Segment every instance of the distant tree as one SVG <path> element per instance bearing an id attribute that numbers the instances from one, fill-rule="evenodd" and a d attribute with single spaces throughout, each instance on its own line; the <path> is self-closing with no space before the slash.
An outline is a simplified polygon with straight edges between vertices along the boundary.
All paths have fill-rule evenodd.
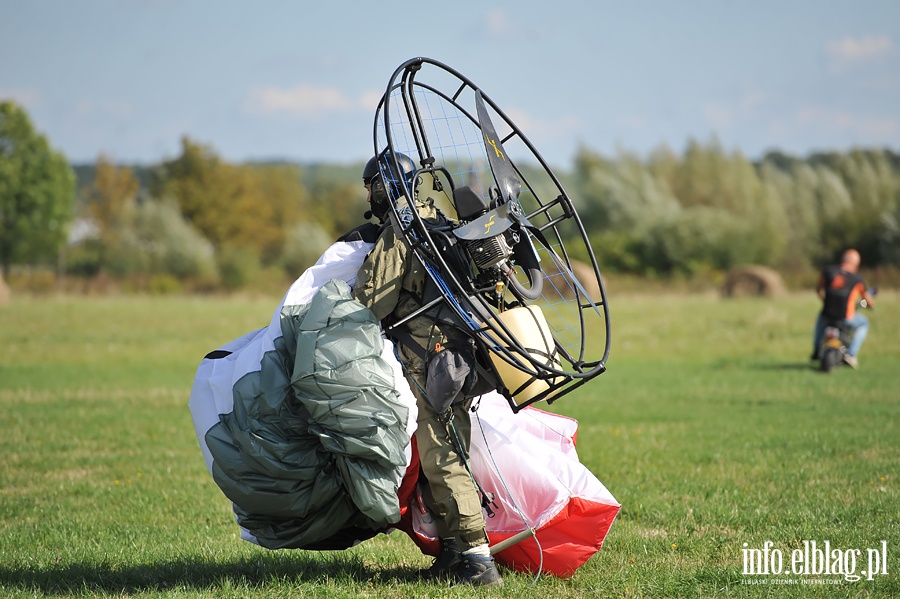
<path id="1" fill-rule="evenodd" d="M 320 225 L 314 222 L 307 222 L 296 225 L 288 234 L 281 262 L 281 266 L 287 274 L 293 277 L 299 276 L 304 270 L 313 265 L 322 253 L 335 240 Z"/>
<path id="2" fill-rule="evenodd" d="M 126 242 L 126 236 L 130 234 L 140 185 L 130 168 L 115 166 L 107 156 L 100 155 L 96 161 L 95 175 L 91 183 L 81 189 L 80 194 L 82 201 L 79 211 L 83 213 L 96 232 L 95 236 L 85 240 L 75 248 L 76 263 L 84 260 L 86 250 L 95 255 L 96 263 L 95 270 L 109 270 L 113 263 L 119 263 L 123 258 L 123 247 Z M 84 271 L 84 263 L 73 265 Z"/>
<path id="3" fill-rule="evenodd" d="M 852 210 L 843 224 L 844 245 L 856 247 L 870 263 L 880 263 L 885 260 L 883 239 L 891 217 L 900 205 L 900 178 L 893 170 L 888 157 L 882 152 L 856 149 L 842 156 L 838 166 L 838 170 L 844 181 L 853 200 Z"/>
<path id="4" fill-rule="evenodd" d="M 3 100 L 0 104 L 0 268 L 5 279 L 13 262 L 36 263 L 53 258 L 66 242 L 68 226 L 72 218 L 75 194 L 75 176 L 65 157 L 51 148 L 46 138 L 35 131 L 25 111 L 12 102 Z"/>
<path id="5" fill-rule="evenodd" d="M 308 194 L 301 184 L 298 168 L 288 165 L 269 166 L 235 165 L 222 161 L 212 148 L 196 143 L 185 137 L 182 141 L 182 153 L 179 157 L 163 163 L 157 171 L 149 190 L 157 199 L 173 199 L 187 220 L 218 249 L 226 247 L 252 249 L 265 262 L 273 262 L 280 258 L 287 230 L 302 219 L 304 207 L 308 202 Z"/>
<path id="6" fill-rule="evenodd" d="M 819 238 L 822 216 L 818 206 L 817 193 L 819 182 L 819 176 L 814 168 L 802 161 L 788 162 L 783 159 L 783 155 L 770 153 L 759 167 L 760 176 L 769 195 L 782 206 L 786 220 L 785 248 L 783 266 L 792 271 L 799 272 L 812 266 L 819 251 L 821 243 Z"/>
<path id="7" fill-rule="evenodd" d="M 227 203 L 225 197 L 235 193 L 221 176 L 222 162 L 212 149 L 192 141 L 186 137 L 182 137 L 182 154 L 174 159 L 162 163 L 154 174 L 150 189 L 152 195 L 157 198 L 171 197 L 178 205 L 182 214 L 214 244 L 220 244 L 227 236 L 225 224 L 218 214 Z"/>
<path id="8" fill-rule="evenodd" d="M 143 275 L 168 275 L 180 280 L 192 279 L 196 281 L 211 282 L 217 278 L 216 265 L 211 244 L 186 221 L 174 204 L 150 199 L 137 204 L 129 215 L 128 222 L 117 242 L 118 251 L 108 259 L 109 270 L 115 276 Z"/>
<path id="9" fill-rule="evenodd" d="M 125 220 L 127 214 L 136 201 L 140 186 L 131 169 L 124 167 L 118 167 L 110 161 L 108 157 L 100 155 L 97 160 L 94 181 L 83 192 L 86 201 L 88 213 L 91 219 L 100 232 L 101 237 L 108 235 L 121 226 Z"/>
<path id="10" fill-rule="evenodd" d="M 786 207 L 779 192 L 790 185 L 782 181 L 789 176 L 776 172 L 768 181 L 762 178 L 754 165 L 739 152 L 727 153 L 715 139 L 707 144 L 691 141 L 681 159 L 666 147 L 657 148 L 645 162 L 621 150 L 615 160 L 608 160 L 583 149 L 575 158 L 581 216 L 589 231 L 594 248 L 614 270 L 650 273 L 696 273 L 711 269 L 724 270 L 743 263 L 782 265 L 788 252 L 790 228 Z"/>
<path id="11" fill-rule="evenodd" d="M 280 165 L 246 165 L 238 168 L 246 178 L 247 193 L 236 214 L 257 213 L 257 218 L 241 219 L 245 224 L 243 235 L 238 237 L 242 244 L 257 248 L 265 264 L 277 262 L 281 255 L 289 231 L 298 223 L 308 219 L 310 197 L 309 193 L 301 184 L 301 177 L 299 168 L 293 165 L 284 164 Z M 339 206 L 335 205 L 331 209 L 338 210 Z"/>
<path id="12" fill-rule="evenodd" d="M 361 183 L 340 183 L 320 184 L 312 187 L 309 214 L 310 220 L 323 230 L 336 237 L 361 224 L 364 219 L 363 214 L 369 207 L 365 199 L 366 193 Z"/>

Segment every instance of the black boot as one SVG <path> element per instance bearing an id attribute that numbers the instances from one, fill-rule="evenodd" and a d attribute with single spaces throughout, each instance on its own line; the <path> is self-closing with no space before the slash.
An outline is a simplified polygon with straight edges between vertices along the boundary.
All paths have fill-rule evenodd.
<path id="1" fill-rule="evenodd" d="M 447 539 L 441 539 L 441 550 L 431 567 L 419 571 L 419 578 L 423 580 L 445 579 L 449 579 L 452 575 L 460 560 L 460 553 L 455 538 L 449 538 Z"/>
<path id="2" fill-rule="evenodd" d="M 472 554 L 460 554 L 460 560 L 454 570 L 454 577 L 457 582 L 463 584 L 469 584 L 475 586 L 487 586 L 503 584 L 503 581 L 492 557 Z"/>

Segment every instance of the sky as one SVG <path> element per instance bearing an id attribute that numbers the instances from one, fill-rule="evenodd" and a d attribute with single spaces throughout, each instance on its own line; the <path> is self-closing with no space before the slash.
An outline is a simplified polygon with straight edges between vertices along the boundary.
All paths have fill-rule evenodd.
<path id="1" fill-rule="evenodd" d="M 93 162 L 101 153 L 117 163 L 152 164 L 178 156 L 183 135 L 208 146 L 228 161 L 273 160 L 350 163 L 370 157 L 376 104 L 398 65 L 419 55 L 447 64 L 475 83 L 511 118 L 550 164 L 567 167 L 582 147 L 609 156 L 626 151 L 643 157 L 663 144 L 680 153 L 691 139 L 706 143 L 716 138 L 725 148 L 755 159 L 774 149 L 803 157 L 811 152 L 868 147 L 900 149 L 900 2 L 807 0 L 638 0 L 631 2 L 553 0 L 409 2 L 270 0 L 0 0 L 0 100 L 13 100 L 26 109 L 36 129 L 73 163 Z"/>

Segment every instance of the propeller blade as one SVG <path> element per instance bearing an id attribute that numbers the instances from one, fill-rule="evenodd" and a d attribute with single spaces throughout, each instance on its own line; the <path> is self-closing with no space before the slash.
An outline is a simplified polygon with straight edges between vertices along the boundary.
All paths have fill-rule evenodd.
<path id="1" fill-rule="evenodd" d="M 457 238 L 469 241 L 491 237 L 499 234 L 510 228 L 515 222 L 510 216 L 510 212 L 507 207 L 511 205 L 517 206 L 516 202 L 511 204 L 504 204 L 493 210 L 491 210 L 472 221 L 464 225 L 453 230 L 453 233 Z"/>
<path id="2" fill-rule="evenodd" d="M 478 120 L 485 142 L 485 147 L 490 167 L 504 202 L 509 202 L 518 198 L 522 187 L 514 168 L 508 158 L 486 108 L 481 91 L 476 88 L 475 93 L 475 100 Z"/>

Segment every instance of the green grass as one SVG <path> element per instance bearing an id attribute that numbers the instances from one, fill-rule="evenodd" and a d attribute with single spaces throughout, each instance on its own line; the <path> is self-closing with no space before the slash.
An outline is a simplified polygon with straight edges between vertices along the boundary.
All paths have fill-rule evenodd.
<path id="1" fill-rule="evenodd" d="M 858 371 L 842 368 L 827 376 L 814 371 L 807 359 L 816 301 L 812 292 L 776 300 L 722 300 L 712 296 L 612 296 L 613 346 L 608 373 L 549 408 L 579 419 L 579 456 L 624 506 L 602 549 L 568 581 L 506 572 L 502 590 L 475 591 L 413 581 L 409 573 L 430 563 L 402 533 L 380 536 L 344 552 L 268 551 L 240 541 L 228 503 L 204 468 L 186 404 L 199 357 L 223 342 L 268 323 L 278 299 L 120 298 L 19 299 L 0 309 L 0 596 L 301 597 L 533 597 L 900 596 L 900 524 L 898 520 L 900 463 L 900 322 L 896 294 L 882 292 Z M 769 540 L 788 558 L 803 540 L 865 550 L 888 541 L 888 576 L 836 585 L 775 585 L 777 579 L 809 580 L 815 576 L 742 576 L 742 545 L 760 549 Z"/>

